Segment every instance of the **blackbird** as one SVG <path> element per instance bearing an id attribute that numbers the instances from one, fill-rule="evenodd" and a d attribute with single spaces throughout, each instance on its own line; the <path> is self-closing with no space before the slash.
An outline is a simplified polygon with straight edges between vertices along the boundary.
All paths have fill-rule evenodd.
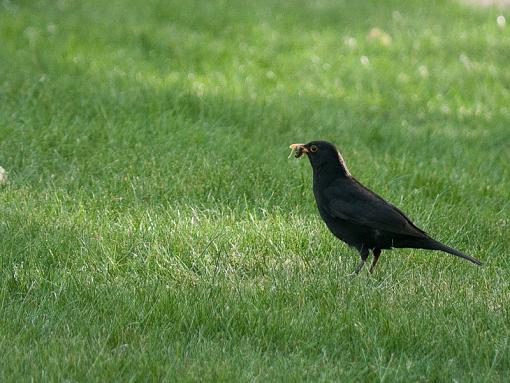
<path id="1" fill-rule="evenodd" d="M 445 245 L 433 239 L 425 232 L 412 223 L 410 219 L 400 210 L 358 182 L 349 172 L 341 155 L 333 144 L 325 141 L 313 141 L 306 144 L 291 144 L 291 149 L 297 159 L 306 153 L 313 169 L 313 191 L 320 215 L 331 232 L 338 238 L 358 250 L 361 260 L 355 271 L 356 274 L 360 272 L 371 250 L 373 254 L 373 260 L 369 271 L 372 273 L 383 249 L 402 248 L 413 248 L 444 251 L 472 262 L 478 265 L 482 265 L 480 261 L 455 249 Z"/>

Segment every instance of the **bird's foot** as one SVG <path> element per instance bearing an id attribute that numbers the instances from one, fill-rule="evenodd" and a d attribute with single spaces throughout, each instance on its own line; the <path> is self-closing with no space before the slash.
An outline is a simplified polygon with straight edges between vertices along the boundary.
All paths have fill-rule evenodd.
<path id="1" fill-rule="evenodd" d="M 364 265 L 365 261 L 366 260 L 362 259 L 356 268 L 353 274 L 351 275 L 355 275 L 359 274 L 362 269 Z"/>

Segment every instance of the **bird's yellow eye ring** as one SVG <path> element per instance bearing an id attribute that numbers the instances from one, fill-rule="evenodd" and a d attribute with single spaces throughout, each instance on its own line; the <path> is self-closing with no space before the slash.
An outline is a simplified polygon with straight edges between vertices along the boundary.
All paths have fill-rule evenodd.
<path id="1" fill-rule="evenodd" d="M 317 152 L 318 151 L 318 147 L 315 145 L 311 145 L 310 147 L 310 151 L 313 153 Z"/>

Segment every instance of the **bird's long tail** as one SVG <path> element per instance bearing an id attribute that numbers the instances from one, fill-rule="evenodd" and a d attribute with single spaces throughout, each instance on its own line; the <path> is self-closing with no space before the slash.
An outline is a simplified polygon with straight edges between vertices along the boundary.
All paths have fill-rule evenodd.
<path id="1" fill-rule="evenodd" d="M 471 262 L 477 265 L 481 266 L 482 264 L 479 260 L 471 256 L 465 254 L 453 248 L 443 244 L 435 240 L 431 239 L 427 242 L 423 248 L 434 250 L 440 250 L 456 256 L 462 258 Z"/>

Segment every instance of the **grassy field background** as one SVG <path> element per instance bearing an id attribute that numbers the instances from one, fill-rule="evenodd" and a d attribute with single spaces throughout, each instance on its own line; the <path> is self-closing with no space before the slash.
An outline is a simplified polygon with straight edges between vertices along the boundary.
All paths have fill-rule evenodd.
<path id="1" fill-rule="evenodd" d="M 451 1 L 197 1 L 10 1 L 0 3 L 0 165 L 8 171 L 9 180 L 0 190 L 0 382 L 47 381 L 86 382 L 97 381 L 385 381 L 506 382 L 510 373 L 510 125 L 510 13 L 506 10 L 467 7 Z M 384 252 L 375 274 L 350 277 L 359 256 L 330 235 L 320 220 L 311 194 L 311 170 L 307 161 L 287 160 L 289 143 L 325 138 L 337 144 L 354 176 L 401 208 L 420 226 L 440 240 L 484 261 L 483 269 L 448 255 L 416 250 Z"/>

